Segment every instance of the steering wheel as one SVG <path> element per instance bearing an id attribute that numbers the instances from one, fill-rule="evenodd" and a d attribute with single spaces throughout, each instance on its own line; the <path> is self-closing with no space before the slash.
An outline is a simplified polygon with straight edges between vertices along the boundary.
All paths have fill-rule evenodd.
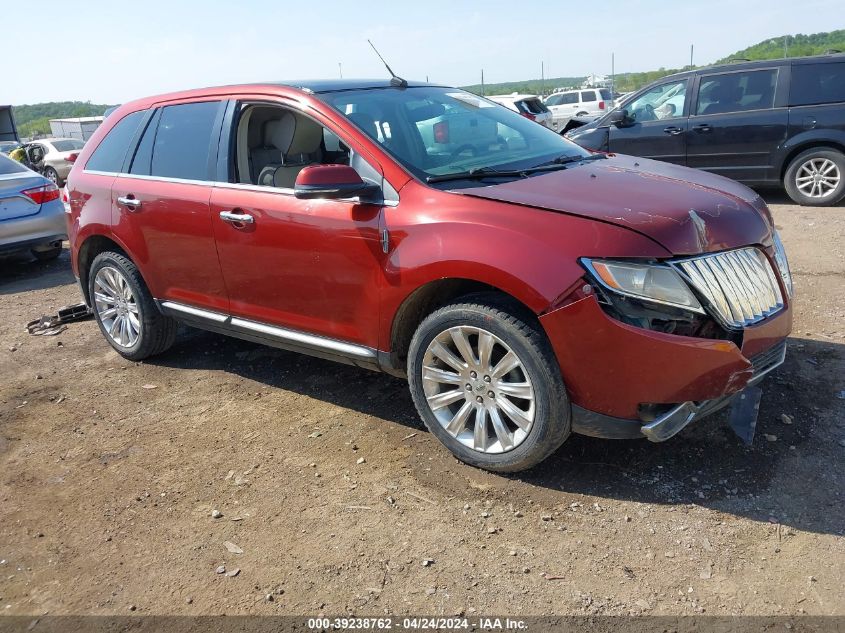
<path id="1" fill-rule="evenodd" d="M 477 150 L 476 147 L 470 144 L 465 144 L 460 146 L 455 150 L 451 154 L 451 159 L 456 159 L 465 152 L 469 151 L 474 158 L 477 154 Z"/>

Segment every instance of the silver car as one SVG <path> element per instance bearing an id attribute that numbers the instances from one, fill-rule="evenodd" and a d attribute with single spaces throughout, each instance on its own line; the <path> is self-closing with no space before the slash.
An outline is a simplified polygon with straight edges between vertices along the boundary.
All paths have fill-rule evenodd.
<path id="1" fill-rule="evenodd" d="M 49 179 L 60 186 L 64 183 L 75 159 L 84 146 L 84 141 L 72 138 L 50 138 L 33 141 L 25 146 L 31 163 L 37 166 L 40 171 Z"/>
<path id="2" fill-rule="evenodd" d="M 46 178 L 5 155 L 0 154 L 0 255 L 28 250 L 40 261 L 52 260 L 61 253 L 63 240 L 67 239 L 67 222 L 60 191 L 57 185 Z"/>

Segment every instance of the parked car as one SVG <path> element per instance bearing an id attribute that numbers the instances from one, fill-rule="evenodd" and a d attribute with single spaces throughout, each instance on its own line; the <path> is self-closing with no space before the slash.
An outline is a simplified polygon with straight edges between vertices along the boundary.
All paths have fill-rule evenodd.
<path id="1" fill-rule="evenodd" d="M 125 104 L 108 117 L 82 151 L 67 180 L 72 267 L 106 341 L 124 358 L 139 361 L 168 350 L 180 323 L 406 377 L 419 414 L 431 432 L 462 461 L 507 473 L 532 466 L 551 454 L 573 432 L 603 437 L 666 440 L 695 420 L 729 403 L 752 404 L 760 390 L 748 389 L 783 361 L 792 317 L 792 284 L 785 253 L 765 203 L 752 190 L 720 176 L 654 161 L 589 152 L 511 110 L 455 88 L 394 80 L 390 82 L 349 80 L 209 88 L 147 98 Z M 511 140 L 474 153 L 436 151 L 437 140 L 418 121 L 454 120 L 464 117 L 486 146 L 491 122 Z M 750 431 L 754 407 L 736 414 Z"/>
<path id="2" fill-rule="evenodd" d="M 0 141 L 0 153 L 7 155 L 16 148 L 20 147 L 20 143 L 16 141 Z"/>
<path id="3" fill-rule="evenodd" d="M 557 129 L 562 131 L 572 117 L 600 116 L 615 107 L 611 90 L 604 88 L 598 89 L 585 89 L 560 91 L 546 97 L 544 103 L 552 113 Z"/>
<path id="4" fill-rule="evenodd" d="M 39 171 L 46 177 L 59 186 L 63 185 L 74 161 L 84 146 L 84 141 L 72 138 L 46 138 L 29 142 L 25 147 L 31 163 L 38 166 Z"/>
<path id="5" fill-rule="evenodd" d="M 799 204 L 820 206 L 836 204 L 845 197 L 845 54 L 727 64 L 677 74 L 658 80 L 627 98 L 621 106 L 598 120 L 568 133 L 568 137 L 587 148 L 636 155 L 698 168 L 728 177 L 754 187 L 783 186 L 791 198 Z"/>
<path id="6" fill-rule="evenodd" d="M 0 154 L 0 255 L 29 251 L 39 260 L 44 261 L 56 258 L 62 250 L 62 241 L 67 237 L 66 218 L 58 187 L 52 182 L 5 155 Z"/>
<path id="7" fill-rule="evenodd" d="M 539 123 L 542 125 L 551 129 L 556 129 L 556 125 L 551 112 L 537 95 L 519 94 L 515 93 L 510 95 L 494 95 L 487 98 L 516 112 L 528 119 Z"/>

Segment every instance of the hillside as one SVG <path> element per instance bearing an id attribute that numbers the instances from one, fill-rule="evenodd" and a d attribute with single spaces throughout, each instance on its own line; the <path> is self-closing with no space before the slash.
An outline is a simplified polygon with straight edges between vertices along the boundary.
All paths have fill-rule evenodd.
<path id="1" fill-rule="evenodd" d="M 32 137 L 35 133 L 50 134 L 49 119 L 59 118 L 95 116 L 102 115 L 109 105 L 75 101 L 67 101 L 15 106 L 13 112 L 20 137 Z"/>
<path id="2" fill-rule="evenodd" d="M 786 37 L 787 50 L 789 57 L 797 57 L 821 54 L 828 50 L 837 50 L 845 52 L 845 29 L 808 35 L 801 34 L 781 36 L 763 41 L 744 49 L 740 50 L 712 63 L 724 63 L 736 59 L 760 60 L 780 58 L 784 57 L 784 41 Z M 615 89 L 620 92 L 630 92 L 664 76 L 689 69 L 687 67 L 674 69 L 661 68 L 657 70 L 633 73 L 620 73 L 615 76 Z M 530 79 L 503 83 L 485 84 L 485 94 L 507 94 L 515 91 L 536 94 L 540 94 L 541 84 L 540 79 Z M 544 83 L 547 92 L 554 88 L 564 86 L 579 86 L 585 77 L 547 78 Z M 481 85 L 464 86 L 468 91 L 480 94 Z"/>

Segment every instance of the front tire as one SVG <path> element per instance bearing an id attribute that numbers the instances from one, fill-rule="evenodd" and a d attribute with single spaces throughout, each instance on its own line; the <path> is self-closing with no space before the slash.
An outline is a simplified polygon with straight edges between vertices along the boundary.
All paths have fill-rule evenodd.
<path id="1" fill-rule="evenodd" d="M 804 151 L 791 161 L 784 175 L 784 186 L 790 198 L 798 204 L 808 206 L 828 206 L 836 204 L 845 196 L 845 156 L 839 151 L 831 148 L 819 147 Z"/>
<path id="2" fill-rule="evenodd" d="M 89 295 L 97 322 L 104 337 L 121 356 L 130 360 L 137 361 L 165 352 L 174 343 L 177 325 L 175 320 L 161 313 L 134 263 L 124 255 L 114 252 L 103 252 L 94 259 L 88 275 Z"/>
<path id="3" fill-rule="evenodd" d="M 555 357 L 543 332 L 532 316 L 492 295 L 482 294 L 443 307 L 423 320 L 412 339 L 408 359 L 408 381 L 415 405 L 427 428 L 461 461 L 493 472 L 517 472 L 534 466 L 556 450 L 570 434 L 571 419 L 570 405 Z"/>

